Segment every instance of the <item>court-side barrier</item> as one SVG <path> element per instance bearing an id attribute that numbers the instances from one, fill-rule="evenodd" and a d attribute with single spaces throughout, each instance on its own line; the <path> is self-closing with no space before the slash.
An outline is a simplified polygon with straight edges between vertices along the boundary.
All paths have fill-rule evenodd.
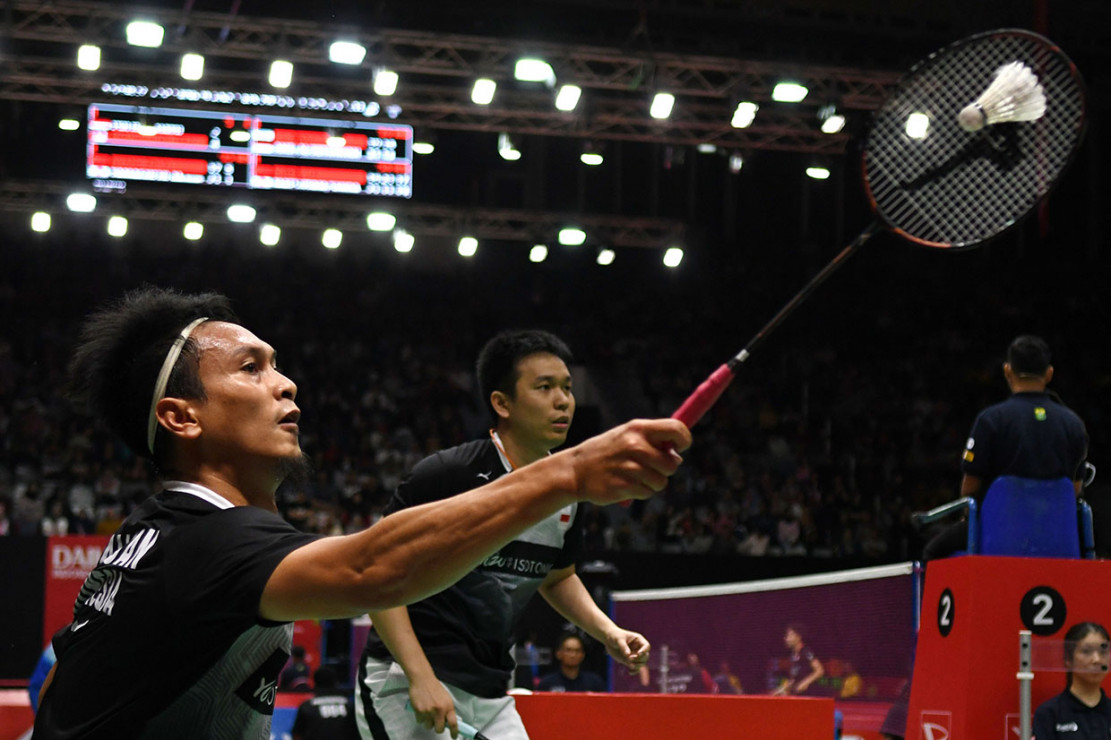
<path id="1" fill-rule="evenodd" d="M 1104 561 L 981 556 L 968 556 L 932 561 L 927 565 L 912 689 L 905 737 L 909 740 L 942 740 L 946 738 L 1017 738 L 1020 725 L 1019 686 L 1016 677 L 1019 653 L 1018 631 L 1031 630 L 1033 640 L 1061 640 L 1070 625 L 1083 620 L 1111 624 L 1111 567 Z M 1035 672 L 1031 687 L 1031 705 L 1035 707 L 1065 689 L 1063 673 Z"/>

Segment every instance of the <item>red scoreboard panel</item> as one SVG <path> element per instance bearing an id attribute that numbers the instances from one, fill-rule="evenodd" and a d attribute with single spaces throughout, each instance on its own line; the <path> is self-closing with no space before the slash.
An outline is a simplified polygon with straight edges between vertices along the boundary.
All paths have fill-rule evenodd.
<path id="1" fill-rule="evenodd" d="M 412 152 L 413 134 L 411 126 L 354 120 L 336 120 L 107 104 L 92 104 L 88 109 L 86 174 L 89 178 L 103 180 L 133 180 L 268 189 L 364 194 L 409 198 L 412 193 Z"/>

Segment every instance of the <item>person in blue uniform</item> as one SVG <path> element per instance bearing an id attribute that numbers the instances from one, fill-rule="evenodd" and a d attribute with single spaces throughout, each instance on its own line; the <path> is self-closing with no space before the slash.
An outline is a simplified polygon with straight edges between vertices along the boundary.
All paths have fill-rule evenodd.
<path id="1" fill-rule="evenodd" d="M 1069 629 L 1064 638 L 1064 664 L 1068 671 L 1065 691 L 1040 705 L 1034 713 L 1033 732 L 1035 740 L 1104 740 L 1111 737 L 1111 703 L 1101 686 L 1108 673 L 1111 654 L 1108 632 L 1102 625 L 1092 622 L 1080 622 Z"/>
<path id="2" fill-rule="evenodd" d="M 1054 374 L 1049 347 L 1040 337 L 1023 335 L 1014 339 L 1008 349 L 1003 375 L 1011 391 L 1011 397 L 983 410 L 976 418 L 962 455 L 961 497 L 970 496 L 979 500 L 995 478 L 1006 475 L 1037 479 L 1072 478 L 1078 495 L 1082 485 L 1083 465 L 1087 457 L 1088 436 L 1083 420 L 1047 388 Z M 967 547 L 967 522 L 958 522 L 948 526 L 926 543 L 923 553 L 924 560 L 942 558 Z"/>
<path id="3" fill-rule="evenodd" d="M 508 542 L 450 588 L 403 608 L 370 612 L 372 623 L 360 668 L 357 715 L 364 740 L 433 738 L 447 727 L 455 737 L 460 718 L 489 737 L 501 740 L 525 740 L 528 735 L 507 691 L 515 668 L 511 652 L 513 631 L 529 599 L 538 591 L 560 614 L 603 644 L 614 659 L 635 671 L 648 660 L 650 645 L 643 635 L 617 626 L 596 604 L 574 570 L 582 541 L 582 507 L 573 502 Z M 417 463 L 388 503 L 383 522 L 412 507 L 446 499 L 491 480 L 511 480 L 550 458 L 550 452 L 565 442 L 575 411 L 569 349 L 561 339 L 540 330 L 501 332 L 484 345 L 477 362 L 478 382 L 494 424 L 487 436 L 437 453 Z"/>
<path id="4" fill-rule="evenodd" d="M 52 637 L 57 660 L 43 685 L 33 733 L 36 740 L 155 738 L 268 739 L 279 675 L 291 652 L 293 620 L 351 617 L 423 598 L 459 579 L 514 537 L 582 500 L 604 503 L 645 497 L 662 488 L 680 460 L 671 450 L 689 447 L 689 430 L 668 420 L 632 422 L 465 495 L 401 512 L 360 533 L 323 538 L 300 532 L 278 515 L 274 496 L 279 484 L 302 465 L 296 384 L 277 369 L 275 349 L 240 324 L 225 296 L 146 288 L 94 314 L 86 324 L 69 368 L 75 397 L 161 473 L 164 490 L 141 503 L 114 534 L 75 600 L 73 620 Z"/>

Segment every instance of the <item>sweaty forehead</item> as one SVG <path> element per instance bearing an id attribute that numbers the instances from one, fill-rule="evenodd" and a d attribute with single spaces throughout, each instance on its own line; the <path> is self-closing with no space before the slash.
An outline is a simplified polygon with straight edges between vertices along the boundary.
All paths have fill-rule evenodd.
<path id="1" fill-rule="evenodd" d="M 218 321 L 211 321 L 201 324 L 193 334 L 200 350 L 201 358 L 221 359 L 252 352 L 267 355 L 273 352 L 273 348 L 243 326 L 233 323 Z"/>

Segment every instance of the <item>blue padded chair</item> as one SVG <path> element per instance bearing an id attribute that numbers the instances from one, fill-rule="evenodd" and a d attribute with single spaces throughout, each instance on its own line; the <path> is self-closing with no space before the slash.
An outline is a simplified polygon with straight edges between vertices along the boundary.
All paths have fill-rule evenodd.
<path id="1" fill-rule="evenodd" d="M 1077 498 L 1073 482 L 1068 478 L 1041 480 L 1001 475 L 989 487 L 979 508 L 973 499 L 966 497 L 914 516 L 916 524 L 927 524 L 964 509 L 968 512 L 968 554 L 1006 555 L 1012 556 L 1078 558 L 1094 559 L 1095 554 L 1091 507 L 1081 498 Z"/>
<path id="2" fill-rule="evenodd" d="M 1086 502 L 1077 498 L 1073 482 L 1068 478 L 1041 480 L 1022 478 L 1014 476 L 1001 476 L 994 480 L 985 494 L 980 511 L 980 553 L 990 555 L 1015 555 L 1037 557 L 1080 558 L 1081 546 L 1077 523 L 1078 514 L 1084 518 L 1083 509 L 1087 509 L 1086 526 L 1091 528 L 1091 512 Z"/>

